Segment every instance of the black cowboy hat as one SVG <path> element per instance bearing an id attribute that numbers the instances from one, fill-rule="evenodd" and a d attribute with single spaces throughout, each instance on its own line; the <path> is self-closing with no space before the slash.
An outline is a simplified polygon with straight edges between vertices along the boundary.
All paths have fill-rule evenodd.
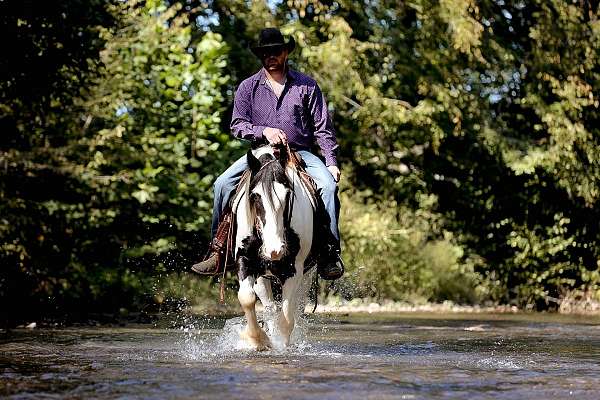
<path id="1" fill-rule="evenodd" d="M 295 41 L 293 37 L 290 37 L 286 43 L 282 34 L 279 29 L 275 28 L 266 28 L 261 30 L 258 42 L 256 46 L 252 46 L 251 50 L 256 56 L 260 58 L 264 51 L 277 47 L 282 47 L 287 48 L 288 52 L 292 52 L 295 47 Z"/>

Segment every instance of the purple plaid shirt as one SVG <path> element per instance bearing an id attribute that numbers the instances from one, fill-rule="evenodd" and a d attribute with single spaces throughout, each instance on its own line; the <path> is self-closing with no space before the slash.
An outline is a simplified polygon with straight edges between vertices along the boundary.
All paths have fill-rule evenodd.
<path id="1" fill-rule="evenodd" d="M 309 150 L 315 140 L 321 150 L 327 166 L 337 165 L 337 150 L 338 146 L 324 96 L 315 80 L 308 76 L 288 68 L 286 84 L 281 95 L 278 99 L 267 81 L 265 70 L 261 68 L 258 72 L 245 80 L 240 84 L 235 94 L 231 128 L 232 134 L 237 138 L 252 141 L 264 141 L 263 130 L 267 127 L 278 128 L 285 132 L 291 147 L 297 150 Z"/>

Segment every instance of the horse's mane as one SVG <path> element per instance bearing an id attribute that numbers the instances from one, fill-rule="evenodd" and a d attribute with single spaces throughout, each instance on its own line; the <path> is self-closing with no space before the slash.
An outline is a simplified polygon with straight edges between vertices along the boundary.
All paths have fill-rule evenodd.
<path id="1" fill-rule="evenodd" d="M 275 182 L 278 182 L 289 188 L 293 187 L 286 173 L 286 170 L 282 163 L 271 154 L 267 153 L 262 155 L 258 159 L 261 165 L 260 169 L 251 176 L 249 187 L 249 193 L 251 193 L 254 188 L 260 184 L 262 184 L 268 201 L 271 206 L 274 207 L 273 191 L 272 189 Z M 285 199 L 280 199 L 278 200 L 282 201 Z"/>

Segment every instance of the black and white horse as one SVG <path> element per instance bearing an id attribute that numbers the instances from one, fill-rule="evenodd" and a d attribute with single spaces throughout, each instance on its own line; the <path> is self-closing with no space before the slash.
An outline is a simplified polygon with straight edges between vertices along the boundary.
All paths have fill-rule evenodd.
<path id="1" fill-rule="evenodd" d="M 238 298 L 245 314 L 247 326 L 241 333 L 242 338 L 256 350 L 264 350 L 271 347 L 271 341 L 257 320 L 255 305 L 258 296 L 266 310 L 275 310 L 276 326 L 284 345 L 288 345 L 295 323 L 296 313 L 300 305 L 304 303 L 303 277 L 304 273 L 304 264 L 310 252 L 313 238 L 313 204 L 310 196 L 295 168 L 289 165 L 287 153 L 283 148 L 277 158 L 272 147 L 268 145 L 248 152 L 247 159 L 251 174 L 251 178 L 237 200 L 235 256 L 240 287 L 238 293 Z M 281 302 L 275 302 L 271 288 L 271 280 L 281 284 Z"/>

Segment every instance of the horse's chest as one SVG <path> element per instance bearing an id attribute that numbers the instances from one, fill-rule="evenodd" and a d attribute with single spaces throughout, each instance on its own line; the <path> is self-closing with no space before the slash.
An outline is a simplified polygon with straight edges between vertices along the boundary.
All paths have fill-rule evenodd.
<path id="1" fill-rule="evenodd" d="M 249 276 L 259 277 L 271 275 L 278 279 L 282 284 L 288 279 L 296 274 L 296 270 L 295 261 L 300 248 L 300 241 L 298 236 L 291 228 L 286 231 L 286 253 L 282 259 L 277 261 L 270 261 L 260 256 L 261 252 L 262 242 L 261 238 L 254 232 L 241 242 L 236 253 L 236 260 L 239 278 L 242 280 Z"/>

